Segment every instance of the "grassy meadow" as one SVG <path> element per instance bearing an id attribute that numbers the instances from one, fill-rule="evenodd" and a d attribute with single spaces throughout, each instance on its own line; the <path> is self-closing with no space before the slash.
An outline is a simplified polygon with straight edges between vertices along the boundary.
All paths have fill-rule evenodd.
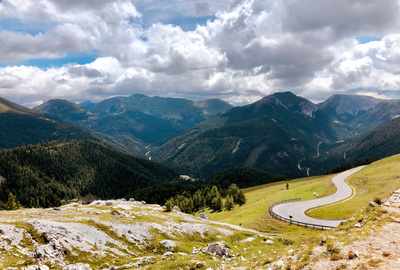
<path id="1" fill-rule="evenodd" d="M 208 217 L 212 220 L 228 223 L 257 230 L 261 232 L 272 233 L 293 239 L 303 240 L 305 238 L 319 234 L 315 231 L 288 224 L 277 220 L 271 217 L 268 213 L 268 208 L 270 204 L 277 201 L 299 197 L 302 201 L 314 199 L 314 191 L 322 197 L 330 195 L 336 192 L 336 188 L 332 182 L 332 178 L 336 175 L 326 175 L 286 181 L 278 182 L 250 188 L 244 189 L 247 200 L 246 204 L 240 207 L 236 206 L 231 212 L 224 211 L 215 213 L 207 212 Z M 309 212 L 310 216 L 318 218 L 337 219 L 344 219 L 349 218 L 359 213 L 362 208 L 367 206 L 369 201 L 379 198 L 383 199 L 390 197 L 391 192 L 400 188 L 400 155 L 396 155 L 373 163 L 367 166 L 360 171 L 349 177 L 346 181 L 355 188 L 356 192 L 355 196 L 351 199 L 347 201 L 316 209 Z M 289 189 L 286 189 L 286 183 L 289 183 Z"/>
<path id="2" fill-rule="evenodd" d="M 341 219 L 347 219 L 360 212 L 360 209 L 367 206 L 369 202 L 374 200 L 376 198 L 385 199 L 391 196 L 391 192 L 395 191 L 400 188 L 400 155 L 396 155 L 375 162 L 367 166 L 358 172 L 350 176 L 346 181 L 356 190 L 356 194 L 352 199 L 345 202 L 315 209 L 309 212 L 310 216 L 318 218 Z"/>

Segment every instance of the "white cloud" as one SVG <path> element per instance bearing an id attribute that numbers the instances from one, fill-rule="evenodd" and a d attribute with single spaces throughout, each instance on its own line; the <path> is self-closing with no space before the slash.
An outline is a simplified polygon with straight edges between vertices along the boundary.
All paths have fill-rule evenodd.
<path id="1" fill-rule="evenodd" d="M 253 0 L 233 1 L 198 1 L 90 0 L 86 1 L 70 0 L 3 0 L 0 4 L 0 18 L 19 20 L 24 23 L 34 22 L 44 23 L 47 27 L 45 31 L 35 34 L 0 29 L 0 60 L 9 62 L 41 58 L 57 58 L 72 53 L 97 52 L 98 59 L 86 65 L 72 65 L 44 70 L 28 66 L 9 66 L 0 68 L 0 95 L 22 103 L 53 98 L 64 98 L 74 101 L 97 100 L 117 95 L 125 95 L 138 92 L 150 95 L 173 96 L 189 98 L 205 98 L 216 97 L 238 104 L 253 101 L 276 91 L 289 90 L 314 100 L 326 99 L 335 92 L 354 93 L 359 89 L 382 96 L 379 90 L 396 91 L 400 90 L 400 36 L 398 32 L 399 10 L 397 0 L 388 0 L 384 4 L 374 0 L 352 1 L 343 0 L 335 1 L 290 0 L 258 1 Z M 174 19 L 182 20 L 208 14 L 216 17 L 191 31 L 185 31 L 178 25 L 164 24 Z M 360 45 L 355 38 L 360 35 L 382 35 L 382 40 Z"/>
<path id="2" fill-rule="evenodd" d="M 376 92 L 357 92 L 357 95 L 360 95 L 373 97 L 379 99 L 389 100 L 393 98 L 391 98 L 383 94 L 379 94 Z"/>

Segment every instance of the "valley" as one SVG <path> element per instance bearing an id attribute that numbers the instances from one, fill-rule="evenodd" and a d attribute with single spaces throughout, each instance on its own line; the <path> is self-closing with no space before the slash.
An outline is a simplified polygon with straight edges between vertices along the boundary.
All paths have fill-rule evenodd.
<path id="1" fill-rule="evenodd" d="M 1 183 L 0 208 L 13 211 L 0 211 L 0 229 L 1 267 L 8 270 L 15 266 L 28 269 L 195 269 L 317 269 L 323 265 L 348 266 L 358 270 L 363 265 L 376 264 L 385 267 L 395 263 L 389 260 L 398 251 L 382 251 L 369 258 L 365 245 L 382 230 L 397 229 L 396 219 L 400 214 L 390 206 L 367 207 L 370 201 L 383 201 L 399 188 L 398 175 L 400 144 L 398 137 L 400 122 L 397 102 L 356 96 L 335 96 L 320 104 L 315 104 L 290 92 L 272 94 L 250 105 L 235 107 L 219 100 L 195 101 L 137 95 L 111 98 L 97 104 L 87 103 L 81 105 L 61 100 L 52 100 L 32 110 L 1 99 L 0 176 Z M 312 218 L 345 220 L 344 224 L 328 231 L 312 230 L 274 219 L 268 212 L 268 206 L 277 201 L 298 198 L 304 201 L 327 197 L 337 192 L 332 180 L 337 174 L 321 174 L 330 171 L 339 172 L 364 164 L 369 164 L 345 180 L 354 190 L 353 196 L 345 201 L 310 210 L 306 214 Z M 244 191 L 245 203 L 233 204 L 225 209 L 231 199 L 227 190 L 234 182 Z M 363 243 L 364 250 L 357 253 L 357 264 L 346 254 L 356 248 L 353 243 Z M 216 198 L 221 201 L 221 206 L 213 209 L 211 202 L 214 189 L 220 192 Z M 170 198 L 190 214 L 185 214 L 169 205 Z M 220 250 L 223 255 L 215 255 L 211 247 Z M 201 196 L 210 202 L 201 207 Z M 48 255 L 37 255 L 43 250 L 52 251 Z M 351 238 L 342 238 L 345 233 Z"/>

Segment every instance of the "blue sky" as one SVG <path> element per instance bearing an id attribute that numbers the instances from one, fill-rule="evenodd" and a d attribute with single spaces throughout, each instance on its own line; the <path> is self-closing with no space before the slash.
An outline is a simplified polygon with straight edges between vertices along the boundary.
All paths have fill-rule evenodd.
<path id="1" fill-rule="evenodd" d="M 0 96 L 23 105 L 32 107 L 52 98 L 62 98 L 78 102 L 89 100 L 97 101 L 114 96 L 138 93 L 153 95 L 194 99 L 219 98 L 237 105 L 250 103 L 278 91 L 291 91 L 316 102 L 324 100 L 336 93 L 361 94 L 384 98 L 397 98 L 400 87 L 400 61 L 399 0 L 376 1 L 365 5 L 345 0 L 326 1 L 304 0 L 285 1 L 225 0 L 218 1 L 200 0 L 73 0 L 67 1 L 45 0 L 41 1 L 25 0 L 23 6 L 16 0 L 3 0 L 0 4 Z"/>

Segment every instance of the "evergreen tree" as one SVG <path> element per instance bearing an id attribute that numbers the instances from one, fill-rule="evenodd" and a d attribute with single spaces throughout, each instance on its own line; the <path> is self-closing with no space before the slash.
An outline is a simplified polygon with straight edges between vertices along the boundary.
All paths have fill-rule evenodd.
<path id="1" fill-rule="evenodd" d="M 175 204 L 174 200 L 171 196 L 171 198 L 167 200 L 165 204 L 166 208 L 167 213 L 168 212 L 171 212 Z"/>
<path id="2" fill-rule="evenodd" d="M 230 211 L 234 208 L 234 202 L 232 197 L 228 195 L 226 198 L 225 205 L 225 210 Z"/>
<path id="3" fill-rule="evenodd" d="M 242 190 L 239 190 L 237 194 L 237 201 L 235 203 L 240 205 L 238 206 L 241 206 L 246 203 L 246 199 L 247 200 Z"/>
<path id="4" fill-rule="evenodd" d="M 214 197 L 211 204 L 211 209 L 215 212 L 219 212 L 223 210 L 223 203 L 222 198 L 219 194 L 219 196 Z"/>
<path id="5" fill-rule="evenodd" d="M 21 208 L 21 205 L 14 195 L 10 192 L 8 198 L 7 203 L 5 205 L 6 210 L 15 210 Z"/>

